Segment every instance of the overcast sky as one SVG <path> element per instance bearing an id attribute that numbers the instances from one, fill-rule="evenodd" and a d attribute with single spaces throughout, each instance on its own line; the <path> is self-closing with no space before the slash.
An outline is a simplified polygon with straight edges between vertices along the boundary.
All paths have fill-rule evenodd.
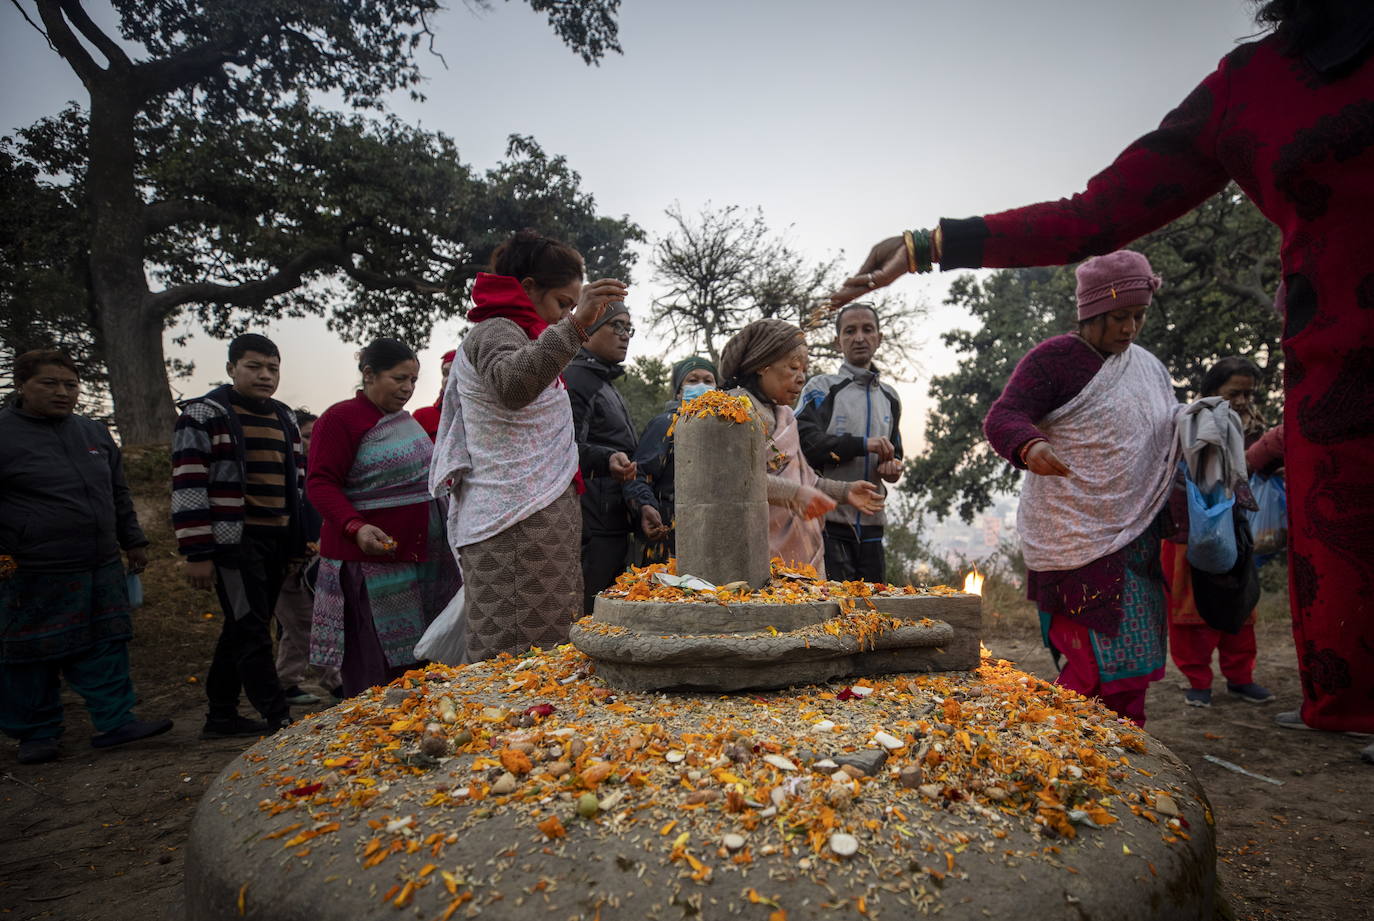
<path id="1" fill-rule="evenodd" d="M 1239 41 L 1255 31 L 1245 0 L 961 0 L 952 4 L 908 0 L 692 0 L 623 0 L 619 21 L 623 52 L 588 68 L 519 0 L 476 12 L 456 0 L 436 22 L 435 47 L 448 64 L 421 53 L 427 101 L 395 100 L 400 116 L 456 138 L 464 161 L 483 169 L 497 163 L 510 133 L 532 134 L 549 152 L 565 155 L 604 214 L 629 216 L 654 237 L 665 230 L 664 208 L 677 200 L 690 213 L 706 204 L 760 206 L 773 228 L 789 228 L 793 244 L 812 261 L 843 253 L 854 267 L 874 241 L 906 228 L 929 226 L 940 216 L 963 217 L 1071 194 L 1135 137 L 1153 127 Z M 10 4 L 0 5 L 0 131 L 9 132 L 84 96 L 79 82 Z M 351 394 L 357 343 L 342 343 L 314 320 L 278 323 L 268 330 L 285 352 L 280 399 L 317 410 Z M 924 334 L 926 374 L 950 369 L 953 359 L 939 349 L 938 332 L 969 322 L 958 310 L 937 307 L 947 281 L 937 276 L 899 281 L 898 292 L 936 305 Z M 223 376 L 223 344 L 200 336 L 176 355 L 196 361 L 197 374 L 175 386 L 190 395 Z M 421 390 L 411 408 L 429 401 L 439 385 L 437 360 L 462 323 L 441 324 L 422 358 Z M 925 378 L 905 384 L 904 436 L 914 447 L 924 426 Z M 631 307 L 642 319 L 654 291 L 646 246 L 632 280 Z M 643 332 L 632 344 L 630 357 L 663 347 Z M 99 20 L 110 21 L 105 4 L 89 3 Z"/>

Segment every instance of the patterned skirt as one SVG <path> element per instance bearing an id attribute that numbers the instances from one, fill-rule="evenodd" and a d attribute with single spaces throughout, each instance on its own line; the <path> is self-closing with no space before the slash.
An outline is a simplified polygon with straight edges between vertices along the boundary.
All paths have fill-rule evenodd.
<path id="1" fill-rule="evenodd" d="M 579 497 L 571 484 L 556 501 L 510 528 L 483 541 L 460 548 L 461 569 L 466 593 L 467 661 L 474 662 L 496 657 L 502 653 L 520 654 L 535 646 L 546 648 L 567 642 L 570 625 L 581 609 L 583 584 L 580 562 L 581 510 Z"/>
<path id="2" fill-rule="evenodd" d="M 1103 693 L 1137 690 L 1163 677 L 1166 660 L 1168 629 L 1163 581 L 1159 565 L 1159 538 L 1157 529 L 1152 527 L 1121 551 L 1124 558 L 1124 577 L 1121 595 L 1121 618 L 1118 632 L 1114 635 L 1087 627 L 1070 618 L 1039 611 L 1045 645 L 1050 646 L 1051 625 L 1076 628 L 1072 631 L 1083 647 L 1090 648 L 1097 669 Z M 1067 655 L 1072 654 L 1072 648 L 1060 648 Z"/>
<path id="3" fill-rule="evenodd" d="M 98 643 L 132 638 L 132 631 L 125 570 L 122 562 L 116 560 L 95 569 L 75 572 L 39 572 L 20 570 L 0 582 L 0 664 L 19 664 L 63 659 L 85 651 Z"/>

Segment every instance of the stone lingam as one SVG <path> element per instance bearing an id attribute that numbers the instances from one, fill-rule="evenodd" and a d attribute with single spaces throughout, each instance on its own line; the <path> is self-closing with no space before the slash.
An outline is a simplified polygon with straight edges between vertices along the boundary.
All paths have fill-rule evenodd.
<path id="1" fill-rule="evenodd" d="M 677 568 L 661 567 L 630 573 L 596 599 L 593 617 L 572 626 L 571 642 L 596 662 L 599 675 L 616 686 L 643 690 L 668 688 L 715 691 L 776 688 L 879 673 L 968 670 L 979 662 L 982 601 L 977 595 L 858 583 L 822 582 L 808 568 L 769 559 L 765 436 L 746 399 L 712 391 L 683 409 L 674 427 Z M 685 586 L 677 573 L 697 578 Z"/>
<path id="2" fill-rule="evenodd" d="M 1096 703 L 978 653 L 976 597 L 883 595 L 858 586 L 841 595 L 813 579 L 770 578 L 766 557 L 749 556 L 749 569 L 722 571 L 693 562 L 689 540 L 683 566 L 746 583 L 700 601 L 659 608 L 604 597 L 577 639 L 633 634 L 645 640 L 656 630 L 616 624 L 659 624 L 690 658 L 592 657 L 571 645 L 454 668 L 430 666 L 301 720 L 240 755 L 213 781 L 196 810 L 186 853 L 186 917 L 191 921 L 362 921 L 366 919 L 584 919 L 600 921 L 907 919 L 926 913 L 958 921 L 990 918 L 1143 921 L 1213 918 L 1215 835 L 1210 807 L 1191 772 L 1160 743 Z M 754 687 L 748 694 L 661 692 L 660 686 Z M 924 631 L 887 648 L 874 641 L 910 626 Z M 842 635 L 850 643 L 808 660 L 806 652 Z M 909 614 L 884 614 L 877 608 L 897 602 L 919 605 Z M 884 673 L 823 684 L 837 662 L 841 674 Z M 926 673 L 890 674 L 912 662 L 930 667 Z M 802 637 L 800 648 L 772 645 L 787 635 Z M 656 590 L 641 578 L 623 594 Z M 831 604 L 851 610 L 847 621 L 831 616 Z M 796 682 L 783 691 L 756 688 Z"/>

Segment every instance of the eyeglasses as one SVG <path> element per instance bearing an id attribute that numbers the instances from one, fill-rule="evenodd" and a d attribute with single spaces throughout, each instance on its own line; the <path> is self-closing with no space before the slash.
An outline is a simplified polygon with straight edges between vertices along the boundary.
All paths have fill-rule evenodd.
<path id="1" fill-rule="evenodd" d="M 632 338 L 636 331 L 634 326 L 628 323 L 617 321 L 608 323 L 609 328 L 618 336 L 625 338 Z"/>

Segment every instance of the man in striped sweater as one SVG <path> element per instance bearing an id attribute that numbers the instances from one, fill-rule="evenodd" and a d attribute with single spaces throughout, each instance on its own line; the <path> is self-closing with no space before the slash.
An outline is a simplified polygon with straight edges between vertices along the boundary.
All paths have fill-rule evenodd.
<path id="1" fill-rule="evenodd" d="M 206 682 L 209 709 L 203 737 L 221 737 L 269 734 L 290 721 L 289 707 L 274 667 L 270 623 L 289 560 L 302 556 L 301 502 L 304 464 L 299 430 L 292 410 L 272 398 L 280 382 L 280 352 L 274 343 L 262 335 L 244 334 L 230 342 L 227 369 L 231 382 L 183 404 L 173 439 L 172 515 L 179 551 L 185 558 L 188 581 L 198 589 L 216 589 L 225 616 Z M 237 712 L 241 688 L 263 720 L 246 719 Z"/>

